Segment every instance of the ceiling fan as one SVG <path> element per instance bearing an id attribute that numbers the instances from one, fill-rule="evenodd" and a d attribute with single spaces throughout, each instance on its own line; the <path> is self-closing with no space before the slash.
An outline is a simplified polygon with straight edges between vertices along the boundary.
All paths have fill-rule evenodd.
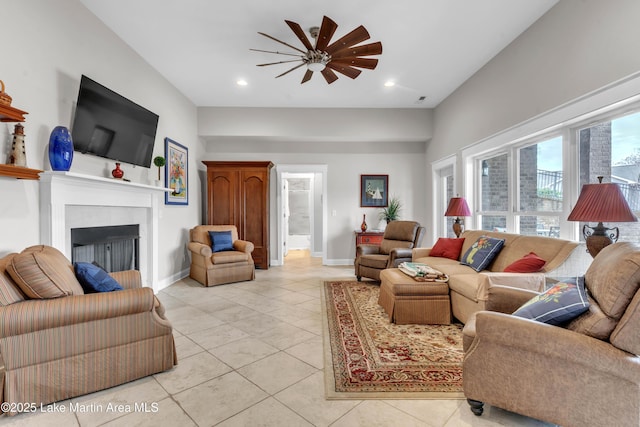
<path id="1" fill-rule="evenodd" d="M 359 45 L 358 44 L 370 38 L 369 32 L 361 25 L 341 38 L 331 43 L 331 38 L 334 34 L 338 26 L 335 22 L 324 15 L 321 27 L 313 27 L 309 29 L 311 36 L 315 41 L 315 47 L 310 41 L 299 24 L 288 20 L 284 20 L 303 45 L 306 51 L 261 32 L 259 34 L 291 48 L 298 53 L 292 53 L 254 49 L 249 50 L 297 57 L 297 59 L 261 64 L 256 66 L 266 66 L 286 63 L 301 62 L 301 63 L 275 77 L 281 77 L 305 65 L 307 69 L 300 83 L 304 83 L 310 80 L 314 72 L 320 72 L 329 85 L 338 79 L 337 72 L 354 79 L 362 72 L 357 68 L 370 69 L 375 69 L 378 63 L 377 59 L 363 57 L 382 54 L 382 42 Z"/>

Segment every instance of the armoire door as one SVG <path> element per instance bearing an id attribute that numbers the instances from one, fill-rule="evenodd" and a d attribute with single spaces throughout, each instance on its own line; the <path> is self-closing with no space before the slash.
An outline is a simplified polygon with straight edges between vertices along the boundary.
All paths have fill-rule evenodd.
<path id="1" fill-rule="evenodd" d="M 215 225 L 227 225 L 231 224 L 238 225 L 240 217 L 238 183 L 239 179 L 237 171 L 227 170 L 208 170 L 208 224 Z M 239 229 L 239 237 L 242 238 Z"/>
<path id="2" fill-rule="evenodd" d="M 264 169 L 249 169 L 240 171 L 240 183 L 241 187 L 240 196 L 240 204 L 242 213 L 240 221 L 240 225 L 244 239 L 254 243 L 254 250 L 252 254 L 255 263 L 258 268 L 268 268 L 269 259 L 268 206 L 268 172 Z"/>

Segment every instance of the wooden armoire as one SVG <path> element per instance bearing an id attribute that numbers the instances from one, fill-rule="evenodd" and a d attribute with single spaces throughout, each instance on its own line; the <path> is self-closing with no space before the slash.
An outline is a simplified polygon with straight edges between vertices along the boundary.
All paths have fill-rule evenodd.
<path id="1" fill-rule="evenodd" d="M 240 239 L 252 242 L 255 248 L 252 254 L 256 268 L 268 269 L 270 260 L 269 241 L 269 183 L 270 173 L 273 163 L 269 161 L 202 161 L 207 167 L 207 207 L 208 225 L 231 224 L 236 225 Z"/>

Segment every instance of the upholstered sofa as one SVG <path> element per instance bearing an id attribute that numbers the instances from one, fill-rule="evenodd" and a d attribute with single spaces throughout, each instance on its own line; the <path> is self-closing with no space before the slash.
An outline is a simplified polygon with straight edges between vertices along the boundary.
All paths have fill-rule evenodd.
<path id="1" fill-rule="evenodd" d="M 212 286 L 255 279 L 255 265 L 251 254 L 254 249 L 254 243 L 238 239 L 238 233 L 235 225 L 200 225 L 190 229 L 190 241 L 187 246 L 191 253 L 190 277 L 207 287 Z M 210 232 L 230 232 L 231 246 L 230 250 L 214 252 Z"/>
<path id="2" fill-rule="evenodd" d="M 589 304 L 587 311 L 574 311 L 576 318 L 567 317 L 556 326 L 511 314 L 538 293 L 504 286 L 490 286 L 486 310 L 475 313 L 463 329 L 464 348 L 463 377 L 464 392 L 475 415 L 482 415 L 483 403 L 563 426 L 640 426 L 640 301 L 640 245 L 627 242 L 619 242 L 604 248 L 594 259 L 584 275 L 584 284 Z M 576 306 L 573 300 L 563 306 L 557 287 L 549 289 L 555 298 L 542 298 L 538 307 L 555 316 Z"/>
<path id="3" fill-rule="evenodd" d="M 150 287 L 142 287 L 139 271 L 129 271 L 110 273 L 124 290 L 109 292 L 85 294 L 74 273 L 73 267 L 63 254 L 56 249 L 46 246 L 33 246 L 18 254 L 12 253 L 0 259 L 0 372 L 2 387 L 0 394 L 3 412 L 13 415 L 25 404 L 43 405 L 111 387 L 172 368 L 177 362 L 171 323 L 164 317 L 164 309 Z M 10 404 L 5 412 L 5 402 Z"/>
<path id="4" fill-rule="evenodd" d="M 477 230 L 466 230 L 460 236 L 464 241 L 458 259 L 430 256 L 431 248 L 417 248 L 412 250 L 412 261 L 426 264 L 448 275 L 452 315 L 464 324 L 474 312 L 484 310 L 489 286 L 494 285 L 506 285 L 540 292 L 545 282 L 545 275 L 549 275 L 563 263 L 577 246 L 575 242 L 553 238 L 537 236 L 527 236 L 515 234 Z M 482 236 L 487 236 L 499 239 L 504 239 L 504 246 L 494 259 L 485 270 L 478 272 L 466 265 L 460 263 L 465 253 Z M 534 273 L 520 273 L 504 272 L 504 268 L 533 251 L 546 262 L 542 270 Z"/>
<path id="5" fill-rule="evenodd" d="M 425 233 L 425 228 L 415 221 L 391 221 L 385 229 L 381 245 L 363 244 L 356 246 L 356 256 L 354 262 L 355 274 L 359 282 L 363 276 L 378 281 L 380 280 L 380 274 L 384 269 L 397 267 L 400 263 L 411 260 L 412 254 L 412 249 L 419 246 Z"/>

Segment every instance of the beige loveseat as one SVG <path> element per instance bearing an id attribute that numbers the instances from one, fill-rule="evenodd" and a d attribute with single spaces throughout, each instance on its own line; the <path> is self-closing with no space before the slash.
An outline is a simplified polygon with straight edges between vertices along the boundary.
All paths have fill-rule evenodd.
<path id="1" fill-rule="evenodd" d="M 164 316 L 164 309 L 150 287 L 142 287 L 139 271 L 125 271 L 111 274 L 124 289 L 112 292 L 85 294 L 74 274 L 73 267 L 61 252 L 49 246 L 32 246 L 19 254 L 13 253 L 0 259 L 0 371 L 2 411 L 12 415 L 20 411 L 30 411 L 33 405 L 43 405 L 111 387 L 172 368 L 177 362 L 171 324 Z"/>
<path id="2" fill-rule="evenodd" d="M 601 426 L 640 426 L 640 356 L 640 265 L 640 245 L 627 242 L 618 242 L 603 249 L 594 259 L 584 276 L 584 284 L 588 292 L 589 309 L 560 327 L 510 315 L 532 297 L 532 292 L 497 285 L 490 289 L 487 310 L 476 313 L 463 330 L 464 340 L 463 387 L 474 414 L 481 415 L 484 403 L 566 427 Z"/>
<path id="3" fill-rule="evenodd" d="M 470 315 L 485 308 L 489 285 L 503 285 L 536 291 L 542 290 L 545 282 L 545 275 L 558 268 L 567 258 L 576 247 L 578 243 L 554 238 L 534 236 L 527 236 L 498 232 L 491 232 L 480 230 L 466 230 L 461 235 L 465 240 L 458 260 L 429 256 L 431 248 L 413 248 L 412 261 L 426 264 L 448 275 L 452 313 L 459 321 L 466 323 Z M 459 264 L 462 257 L 478 238 L 484 235 L 505 240 L 505 245 L 485 271 L 477 272 L 469 266 Z M 537 273 L 508 273 L 502 272 L 507 266 L 531 252 L 534 252 L 547 262 L 542 271 Z"/>

